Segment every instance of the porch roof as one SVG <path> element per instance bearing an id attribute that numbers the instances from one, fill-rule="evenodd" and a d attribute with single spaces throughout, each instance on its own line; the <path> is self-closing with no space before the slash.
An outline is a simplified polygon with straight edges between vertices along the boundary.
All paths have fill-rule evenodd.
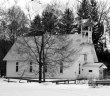
<path id="1" fill-rule="evenodd" d="M 104 68 L 108 68 L 102 63 L 87 63 L 82 66 L 84 67 L 98 67 L 101 68 L 99 67 Z"/>

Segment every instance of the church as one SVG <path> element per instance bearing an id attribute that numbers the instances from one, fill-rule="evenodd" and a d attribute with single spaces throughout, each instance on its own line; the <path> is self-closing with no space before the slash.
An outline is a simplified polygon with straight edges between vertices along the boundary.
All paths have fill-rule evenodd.
<path id="1" fill-rule="evenodd" d="M 81 33 L 79 34 L 77 33 L 73 34 L 69 34 L 68 36 L 72 41 L 72 48 L 76 49 L 79 48 L 80 50 L 79 52 L 75 54 L 75 61 L 70 63 L 74 63 L 75 64 L 71 64 L 71 66 L 67 68 L 63 68 L 63 66 L 59 66 L 58 72 L 55 75 L 47 77 L 45 78 L 50 78 L 67 79 L 103 79 L 105 74 L 105 70 L 108 68 L 103 64 L 104 63 L 98 62 L 98 60 L 93 43 L 92 42 L 92 24 L 87 20 L 83 20 L 81 24 Z M 27 68 L 29 70 L 27 71 L 20 71 L 21 69 L 23 70 L 22 66 L 24 64 L 22 60 L 19 59 L 19 54 L 16 53 L 18 52 L 14 52 L 16 49 L 16 45 L 15 47 L 16 41 L 15 43 L 12 47 L 7 54 L 4 59 L 5 60 L 7 61 L 6 68 L 6 77 L 25 77 L 34 78 L 38 78 L 38 74 L 33 72 L 32 71 L 33 67 L 34 67 L 32 63 L 29 64 Z M 47 75 L 48 73 L 48 69 L 46 73 Z M 38 69 L 37 67 L 36 69 Z"/>

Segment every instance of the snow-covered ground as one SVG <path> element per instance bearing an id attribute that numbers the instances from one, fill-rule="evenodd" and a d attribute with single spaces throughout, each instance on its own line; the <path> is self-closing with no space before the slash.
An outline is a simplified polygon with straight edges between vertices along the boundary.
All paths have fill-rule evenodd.
<path id="1" fill-rule="evenodd" d="M 19 83 L 18 80 L 13 80 L 11 81 L 15 81 L 17 82 L 12 82 L 8 83 L 7 81 L 3 81 L 6 79 L 0 79 L 0 96 L 110 96 L 110 86 L 99 86 L 95 88 L 93 88 L 89 86 L 86 84 L 61 84 L 57 85 L 53 83 L 44 83 L 40 84 L 36 83 L 27 83 L 27 82 L 22 80 L 21 82 L 23 83 Z"/>

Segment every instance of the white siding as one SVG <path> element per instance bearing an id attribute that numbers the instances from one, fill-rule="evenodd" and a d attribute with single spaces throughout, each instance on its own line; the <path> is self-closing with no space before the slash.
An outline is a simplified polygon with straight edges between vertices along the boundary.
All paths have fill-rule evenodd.
<path id="1" fill-rule="evenodd" d="M 7 65 L 6 76 L 9 77 L 21 77 L 22 75 L 23 74 L 23 77 L 34 77 L 32 78 L 38 77 L 38 75 L 34 75 L 36 74 L 32 72 L 29 72 L 30 65 L 28 64 L 25 63 L 27 62 L 23 63 L 24 62 L 19 62 L 18 67 L 19 65 L 18 70 L 18 72 L 16 72 L 16 62 L 14 61 L 7 61 Z M 38 70 L 38 66 L 36 67 L 37 66 L 33 66 L 33 68 Z M 25 72 L 23 71 L 25 70 Z M 24 75 L 23 73 L 24 72 Z M 37 74 L 37 71 L 36 73 Z"/>
<path id="2" fill-rule="evenodd" d="M 98 79 L 99 77 L 99 67 L 83 67 L 82 78 L 86 78 L 90 79 L 88 78 L 95 79 L 93 78 Z M 92 72 L 89 72 L 89 70 L 92 70 Z"/>
<path id="3" fill-rule="evenodd" d="M 16 71 L 16 62 L 12 61 L 7 61 L 7 66 L 6 70 L 7 68 L 6 72 L 6 76 L 9 77 L 18 77 L 18 75 Z"/>
<path id="4" fill-rule="evenodd" d="M 78 65 L 77 67 L 78 63 L 76 64 L 77 63 L 73 64 L 71 64 L 73 65 L 68 68 L 65 68 L 63 71 L 63 73 L 59 73 L 56 77 L 56 78 L 60 78 L 71 79 L 76 79 L 78 74 Z"/>

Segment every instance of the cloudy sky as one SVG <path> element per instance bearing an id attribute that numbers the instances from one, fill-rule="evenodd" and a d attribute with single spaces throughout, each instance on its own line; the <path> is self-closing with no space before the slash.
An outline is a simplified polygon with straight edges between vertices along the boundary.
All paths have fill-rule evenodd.
<path id="1" fill-rule="evenodd" d="M 26 5 L 27 4 L 38 4 L 40 1 L 40 4 L 43 4 L 41 5 L 45 4 L 55 1 L 59 2 L 59 1 L 64 4 L 65 3 L 70 2 L 70 4 L 74 4 L 77 2 L 75 1 L 80 1 L 82 0 L 32 0 L 34 1 L 30 0 L 0 0 L 0 4 L 3 6 L 5 6 L 9 7 L 15 4 L 16 2 L 20 7 L 24 8 Z M 97 0 L 100 1 L 110 1 L 110 0 Z"/>
<path id="2" fill-rule="evenodd" d="M 43 8 L 45 8 L 47 3 L 52 3 L 56 1 L 61 3 L 64 4 L 68 2 L 71 2 L 71 4 L 72 6 L 74 2 L 72 1 L 76 1 L 74 0 L 32 0 L 34 1 L 28 0 L 0 0 L 0 7 L 1 7 L 5 8 L 3 9 L 8 8 L 16 4 L 16 5 L 20 6 L 22 10 L 26 13 L 29 13 L 27 12 L 27 8 L 29 8 L 31 9 L 30 12 L 32 16 L 34 13 L 38 13 L 42 11 Z"/>
<path id="3" fill-rule="evenodd" d="M 73 9 L 73 5 L 75 8 L 75 4 L 76 6 L 78 2 L 75 1 L 82 1 L 80 0 L 32 0 L 34 1 L 28 0 L 0 0 L 0 6 L 4 8 L 8 8 L 16 4 L 16 5 L 20 6 L 23 11 L 27 14 L 28 14 L 27 9 L 28 8 L 32 9 L 30 11 L 32 17 L 34 13 L 40 13 L 41 12 L 43 8 L 45 8 L 47 3 L 60 2 L 60 4 L 64 5 L 62 4 L 69 4 L 67 5 L 72 6 Z M 97 0 L 99 1 L 103 0 Z M 103 1 L 105 1 L 106 1 L 107 0 L 104 0 Z M 107 1 L 109 1 L 110 1 L 110 0 L 108 0 Z"/>
<path id="4" fill-rule="evenodd" d="M 0 4 L 4 5 L 4 4 L 9 7 L 15 4 L 16 2 L 19 6 L 23 7 L 28 3 L 32 4 L 35 3 L 39 3 L 40 1 L 40 4 L 45 4 L 55 1 L 60 1 L 62 3 L 71 2 L 72 1 L 72 2 L 77 0 L 33 0 L 34 1 L 28 0 L 0 0 Z"/>
<path id="5" fill-rule="evenodd" d="M 32 15 L 34 17 L 36 13 L 41 13 L 44 8 L 45 8 L 48 3 L 59 2 L 61 3 L 58 3 L 64 5 L 69 4 L 67 5 L 74 7 L 72 6 L 76 4 L 74 4 L 76 0 L 32 0 L 34 1 L 30 0 L 0 0 L 0 6 L 4 8 L 4 9 L 7 8 L 8 8 L 16 4 L 16 5 L 20 6 L 23 11 L 27 14 L 28 14 L 27 9 L 27 8 L 31 9 L 29 13 L 31 13 L 31 17 Z"/>
<path id="6" fill-rule="evenodd" d="M 0 0 L 0 5 L 7 7 L 9 7 L 15 4 L 15 3 L 20 6 L 20 7 L 24 9 L 25 5 L 26 7 L 28 3 L 29 4 L 33 6 L 36 4 L 38 7 L 38 4 L 42 6 L 42 8 L 45 4 L 56 1 L 57 2 L 61 2 L 59 3 L 65 4 L 67 2 L 71 2 L 71 4 L 75 3 L 73 2 L 77 0 L 32 0 L 34 1 L 28 0 Z"/>

